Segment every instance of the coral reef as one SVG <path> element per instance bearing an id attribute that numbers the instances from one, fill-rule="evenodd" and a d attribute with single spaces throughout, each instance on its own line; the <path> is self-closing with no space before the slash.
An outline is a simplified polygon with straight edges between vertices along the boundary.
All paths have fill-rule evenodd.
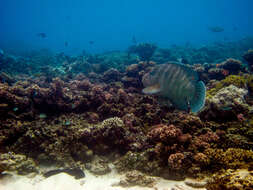
<path id="1" fill-rule="evenodd" d="M 89 170 L 92 173 L 96 175 L 104 175 L 110 172 L 111 172 L 111 168 L 109 166 L 107 161 L 102 159 L 98 157 L 95 157 L 91 163 L 89 163 L 85 164 L 85 168 Z"/>
<path id="2" fill-rule="evenodd" d="M 210 103 L 217 107 L 219 109 L 221 109 L 225 107 L 231 107 L 235 106 L 240 107 L 246 107 L 246 101 L 244 97 L 247 95 L 248 91 L 244 89 L 236 87 L 237 86 L 231 85 L 229 86 L 224 88 L 219 91 L 215 94 L 210 101 Z"/>
<path id="3" fill-rule="evenodd" d="M 214 175 L 212 179 L 207 185 L 207 190 L 249 190 L 253 188 L 253 175 L 252 171 L 245 170 L 230 170 L 232 169 L 224 171 Z"/>
<path id="4" fill-rule="evenodd" d="M 231 75 L 214 86 L 216 88 L 212 88 L 207 91 L 207 97 L 206 106 L 204 110 L 200 113 L 200 117 L 207 120 L 214 120 L 218 121 L 225 120 L 234 120 L 238 119 L 238 114 L 243 114 L 247 115 L 247 114 L 252 112 L 253 107 L 247 103 L 247 96 L 249 96 L 249 92 L 247 87 L 250 83 L 251 77 L 246 78 L 238 76 Z"/>
<path id="5" fill-rule="evenodd" d="M 186 179 L 184 183 L 188 186 L 195 188 L 205 188 L 207 185 L 208 180 L 207 179 L 199 181 L 200 180 Z"/>
<path id="6" fill-rule="evenodd" d="M 227 169 L 247 168 L 252 168 L 253 166 L 253 154 L 252 150 L 246 150 L 238 148 L 229 148 L 225 151 L 221 149 L 214 149 L 208 148 L 210 149 L 206 149 L 204 153 L 207 157 L 209 161 L 209 163 L 213 170 L 218 170 L 222 165 L 222 168 Z"/>
<path id="7" fill-rule="evenodd" d="M 124 178 L 120 180 L 120 182 L 116 184 L 112 185 L 115 186 L 129 187 L 136 186 L 149 187 L 153 187 L 156 183 L 155 179 L 151 177 L 146 176 L 140 172 L 136 171 L 138 170 L 134 170 L 126 173 Z"/>
<path id="8" fill-rule="evenodd" d="M 217 65 L 218 68 L 222 68 L 223 70 L 223 74 L 225 75 L 232 74 L 234 75 L 239 74 L 240 71 L 243 71 L 242 62 L 239 60 L 234 59 L 230 58 L 231 59 L 228 59 L 225 61 L 219 64 L 217 64 Z M 224 73 L 228 72 L 227 73 L 227 74 Z"/>
<path id="9" fill-rule="evenodd" d="M 0 154 L 0 173 L 7 171 L 16 172 L 21 175 L 25 175 L 34 172 L 38 173 L 38 169 L 36 164 L 34 160 L 24 155 L 18 154 L 16 154 L 12 152 L 7 152 L 9 153 Z"/>
<path id="10" fill-rule="evenodd" d="M 233 85 L 239 88 L 246 88 L 250 85 L 251 77 L 252 76 L 244 75 L 246 76 L 234 75 L 229 75 L 229 76 L 225 78 L 225 79 L 218 82 L 212 88 L 208 89 L 207 94 L 207 98 L 209 98 L 213 96 L 220 90 L 225 87 L 230 86 L 228 85 Z"/>
<path id="11" fill-rule="evenodd" d="M 42 164 L 54 165 L 65 168 L 85 168 L 96 175 L 102 175 L 111 171 L 110 163 L 114 163 L 119 173 L 126 173 L 126 178 L 121 180 L 120 185 L 129 186 L 137 185 L 144 186 L 153 186 L 153 178 L 147 178 L 145 174 L 163 177 L 167 179 L 183 179 L 187 177 L 203 178 L 215 174 L 208 186 L 209 189 L 233 188 L 227 183 L 238 184 L 238 189 L 251 187 L 247 181 L 251 176 L 253 160 L 252 152 L 253 140 L 253 78 L 241 60 L 244 50 L 250 48 L 253 39 L 249 38 L 238 42 L 215 44 L 197 48 L 190 45 L 180 46 L 175 45 L 167 49 L 157 48 L 152 44 L 142 43 L 129 48 L 129 52 L 109 52 L 93 55 L 85 53 L 77 56 L 69 56 L 62 54 L 55 55 L 51 52 L 45 50 L 18 57 L 12 56 L 7 53 L 0 56 L 0 172 L 9 171 L 16 171 L 20 174 L 37 173 L 37 165 Z M 205 82 L 207 89 L 206 105 L 199 114 L 181 112 L 167 104 L 162 104 L 156 96 L 142 94 L 143 85 L 141 80 L 144 74 L 150 71 L 154 65 L 163 63 L 167 61 L 176 61 L 189 66 L 198 72 L 201 80 Z M 247 175 L 237 177 L 243 181 L 236 181 L 238 169 L 249 169 Z M 243 57 L 251 67 L 251 49 Z M 230 50 L 231 45 L 241 47 Z M 219 185 L 225 182 L 226 186 Z M 229 178 L 223 173 L 228 173 Z"/>

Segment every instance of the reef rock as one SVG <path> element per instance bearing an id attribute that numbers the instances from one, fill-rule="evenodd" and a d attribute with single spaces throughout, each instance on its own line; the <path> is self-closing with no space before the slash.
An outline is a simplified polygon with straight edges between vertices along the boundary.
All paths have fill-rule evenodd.
<path id="1" fill-rule="evenodd" d="M 204 110 L 200 113 L 200 117 L 204 119 L 219 120 L 219 119 L 223 120 L 228 119 L 237 119 L 237 115 L 240 113 L 246 113 L 250 111 L 252 109 L 246 102 L 245 96 L 248 94 L 248 90 L 247 90 L 243 88 L 239 88 L 231 84 L 231 85 L 228 86 L 221 89 L 213 96 L 207 99 L 207 105 Z"/>
<path id="2" fill-rule="evenodd" d="M 225 107 L 241 106 L 245 107 L 246 102 L 244 97 L 247 95 L 248 91 L 244 89 L 236 87 L 237 86 L 231 85 L 229 86 L 224 88 L 219 91 L 218 92 L 211 100 L 211 103 L 215 104 L 215 105 L 218 109 L 222 109 Z"/>
<path id="3" fill-rule="evenodd" d="M 124 178 L 122 179 L 121 179 L 119 183 L 112 185 L 114 186 L 118 186 L 129 187 L 139 185 L 137 186 L 149 187 L 153 187 L 155 184 L 156 183 L 154 178 L 146 176 L 146 175 L 136 170 L 132 170 L 134 171 L 127 172 Z"/>
<path id="4" fill-rule="evenodd" d="M 96 175 L 104 175 L 110 172 L 111 172 L 111 170 L 107 162 L 104 160 L 98 157 L 97 157 L 92 161 L 94 162 L 88 163 L 85 165 L 86 169 L 87 169 L 92 173 Z"/>
<path id="5" fill-rule="evenodd" d="M 15 171 L 19 174 L 22 175 L 30 174 L 28 173 L 34 172 L 38 172 L 35 162 L 30 158 L 29 158 L 24 155 L 17 154 L 10 152 L 8 153 L 0 154 L 0 173 L 6 171 Z"/>
<path id="6" fill-rule="evenodd" d="M 220 68 L 224 69 L 223 72 L 224 76 L 227 72 L 227 74 L 238 74 L 240 70 L 241 72 L 242 70 L 242 62 L 238 60 L 230 58 L 225 61 L 217 65 Z"/>

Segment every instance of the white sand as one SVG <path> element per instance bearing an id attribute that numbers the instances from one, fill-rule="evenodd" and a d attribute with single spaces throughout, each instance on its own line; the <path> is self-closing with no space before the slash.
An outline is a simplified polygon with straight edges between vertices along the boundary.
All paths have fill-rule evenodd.
<path id="1" fill-rule="evenodd" d="M 46 178 L 38 175 L 33 178 L 29 178 L 25 176 L 12 175 L 11 177 L 6 177 L 0 180 L 0 190 L 156 190 L 171 190 L 172 187 L 177 190 L 192 190 L 193 188 L 186 186 L 183 181 L 177 182 L 179 181 L 175 181 L 165 180 L 157 177 L 157 184 L 152 188 L 136 186 L 132 187 L 125 188 L 118 186 L 111 186 L 119 181 L 122 176 L 118 174 L 114 171 L 106 175 L 100 176 L 95 176 L 85 170 L 86 177 L 82 179 L 78 180 L 74 179 L 75 178 L 67 174 L 63 173 Z M 197 189 L 200 190 L 202 189 Z"/>

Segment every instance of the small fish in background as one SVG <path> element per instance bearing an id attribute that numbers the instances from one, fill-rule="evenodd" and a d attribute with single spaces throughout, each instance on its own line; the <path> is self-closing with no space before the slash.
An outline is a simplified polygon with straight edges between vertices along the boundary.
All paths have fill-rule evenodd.
<path id="1" fill-rule="evenodd" d="M 68 43 L 69 42 L 65 41 L 64 46 L 67 47 L 68 47 Z"/>
<path id="2" fill-rule="evenodd" d="M 180 63 L 174 62 L 169 62 L 169 63 L 157 65 L 149 72 L 144 75 L 142 79 L 142 82 L 145 88 L 141 91 L 145 94 L 150 94 L 150 95 L 154 94 L 161 98 L 169 100 L 177 109 L 184 110 L 188 112 L 192 111 L 193 112 L 197 112 L 201 110 L 205 103 L 205 97 L 206 91 L 205 84 L 201 81 L 199 79 L 197 72 L 187 66 Z"/>
<path id="3" fill-rule="evenodd" d="M 45 38 L 47 37 L 46 33 L 37 33 L 37 36 L 44 39 Z"/>
<path id="4" fill-rule="evenodd" d="M 233 31 L 237 31 L 238 29 L 237 25 L 236 27 L 235 25 L 233 28 Z"/>
<path id="5" fill-rule="evenodd" d="M 208 27 L 208 30 L 215 33 L 219 33 L 224 31 L 224 28 L 219 26 L 215 26 L 211 27 Z"/>
<path id="6" fill-rule="evenodd" d="M 89 44 L 92 45 L 94 44 L 94 41 L 89 41 Z"/>

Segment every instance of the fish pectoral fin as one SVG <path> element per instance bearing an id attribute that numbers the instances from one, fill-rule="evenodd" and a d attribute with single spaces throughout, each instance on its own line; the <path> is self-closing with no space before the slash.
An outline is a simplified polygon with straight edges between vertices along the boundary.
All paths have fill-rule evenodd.
<path id="1" fill-rule="evenodd" d="M 161 91 L 160 86 L 159 84 L 155 84 L 157 85 L 150 86 L 143 89 L 142 92 L 145 94 L 156 94 L 160 92 Z"/>

